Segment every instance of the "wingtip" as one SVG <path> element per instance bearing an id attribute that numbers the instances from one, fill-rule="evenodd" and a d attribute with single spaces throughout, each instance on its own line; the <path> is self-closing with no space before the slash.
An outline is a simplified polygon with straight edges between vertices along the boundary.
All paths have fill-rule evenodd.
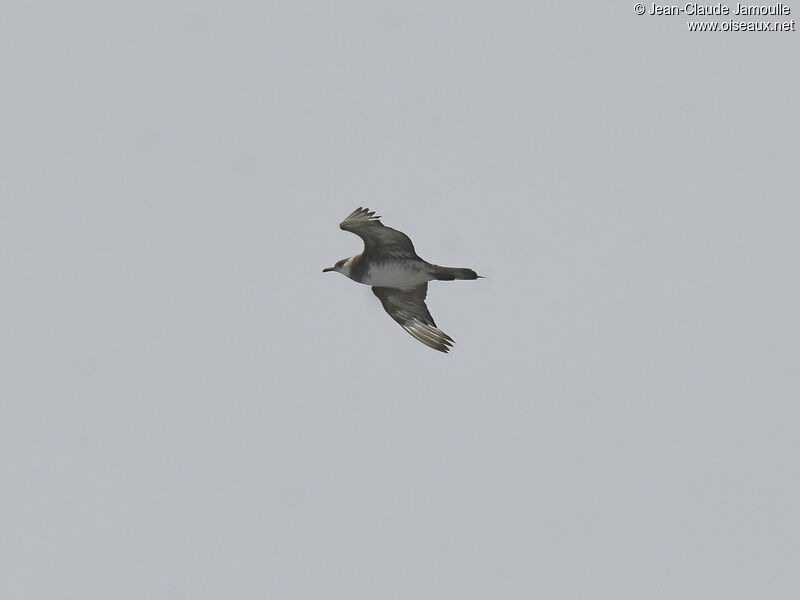
<path id="1" fill-rule="evenodd" d="M 435 327 L 418 321 L 414 321 L 402 327 L 417 340 L 427 346 L 433 349 L 444 353 L 448 353 L 456 342 L 447 334 Z"/>
<path id="2" fill-rule="evenodd" d="M 375 211 L 371 211 L 369 208 L 363 207 L 358 207 L 343 220 L 342 225 L 348 222 L 357 221 L 372 221 L 380 219 L 380 215 L 376 215 Z"/>

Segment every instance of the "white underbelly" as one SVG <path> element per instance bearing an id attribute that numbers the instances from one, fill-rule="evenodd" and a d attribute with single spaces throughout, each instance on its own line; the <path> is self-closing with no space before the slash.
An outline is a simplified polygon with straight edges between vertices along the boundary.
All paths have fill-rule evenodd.
<path id="1" fill-rule="evenodd" d="M 403 265 L 402 263 L 394 263 L 388 262 L 380 265 L 376 265 L 370 268 L 365 277 L 363 283 L 373 286 L 397 288 L 401 289 L 414 287 L 433 279 L 424 269 L 414 266 Z"/>

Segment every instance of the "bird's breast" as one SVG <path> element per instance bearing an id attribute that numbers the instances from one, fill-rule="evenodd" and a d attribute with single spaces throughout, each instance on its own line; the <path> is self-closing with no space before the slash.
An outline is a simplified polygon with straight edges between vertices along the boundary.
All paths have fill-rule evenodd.
<path id="1" fill-rule="evenodd" d="M 424 263 L 416 264 L 398 261 L 388 261 L 384 262 L 371 264 L 364 277 L 362 283 L 372 286 L 396 288 L 408 288 L 417 286 L 433 279 L 424 268 Z"/>

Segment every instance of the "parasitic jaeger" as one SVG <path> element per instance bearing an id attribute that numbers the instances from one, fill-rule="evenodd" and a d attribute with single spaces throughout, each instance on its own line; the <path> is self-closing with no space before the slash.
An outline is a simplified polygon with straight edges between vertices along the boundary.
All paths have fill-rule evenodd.
<path id="1" fill-rule="evenodd" d="M 340 228 L 358 235 L 365 242 L 362 254 L 338 261 L 333 267 L 325 268 L 323 272 L 336 271 L 359 283 L 371 286 L 373 292 L 381 302 L 386 312 L 404 329 L 416 339 L 426 345 L 441 352 L 448 352 L 454 343 L 452 338 L 438 329 L 425 303 L 428 280 L 472 280 L 480 278 L 473 269 L 445 267 L 429 263 L 417 255 L 410 239 L 404 233 L 383 225 L 373 211 L 359 207 L 341 222 Z"/>

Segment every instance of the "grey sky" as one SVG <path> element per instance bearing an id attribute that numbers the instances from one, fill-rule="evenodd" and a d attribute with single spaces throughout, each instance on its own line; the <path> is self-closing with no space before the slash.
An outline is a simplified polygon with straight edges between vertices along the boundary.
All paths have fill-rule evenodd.
<path id="1" fill-rule="evenodd" d="M 688 33 L 685 17 L 636 16 L 632 3 L 494 2 L 311 2 L 6 3 L 0 23 L 0 275 L 0 597 L 17 599 L 266 598 L 606 598 L 621 599 L 796 598 L 800 592 L 799 470 L 800 318 L 798 215 L 798 33 Z M 419 345 L 387 316 L 368 288 L 320 269 L 361 250 L 361 240 L 338 229 L 338 222 L 357 206 L 369 206 L 413 239 L 420 256 L 440 264 L 475 268 L 486 280 L 431 283 L 428 308 L 457 345 L 448 356 Z"/>

